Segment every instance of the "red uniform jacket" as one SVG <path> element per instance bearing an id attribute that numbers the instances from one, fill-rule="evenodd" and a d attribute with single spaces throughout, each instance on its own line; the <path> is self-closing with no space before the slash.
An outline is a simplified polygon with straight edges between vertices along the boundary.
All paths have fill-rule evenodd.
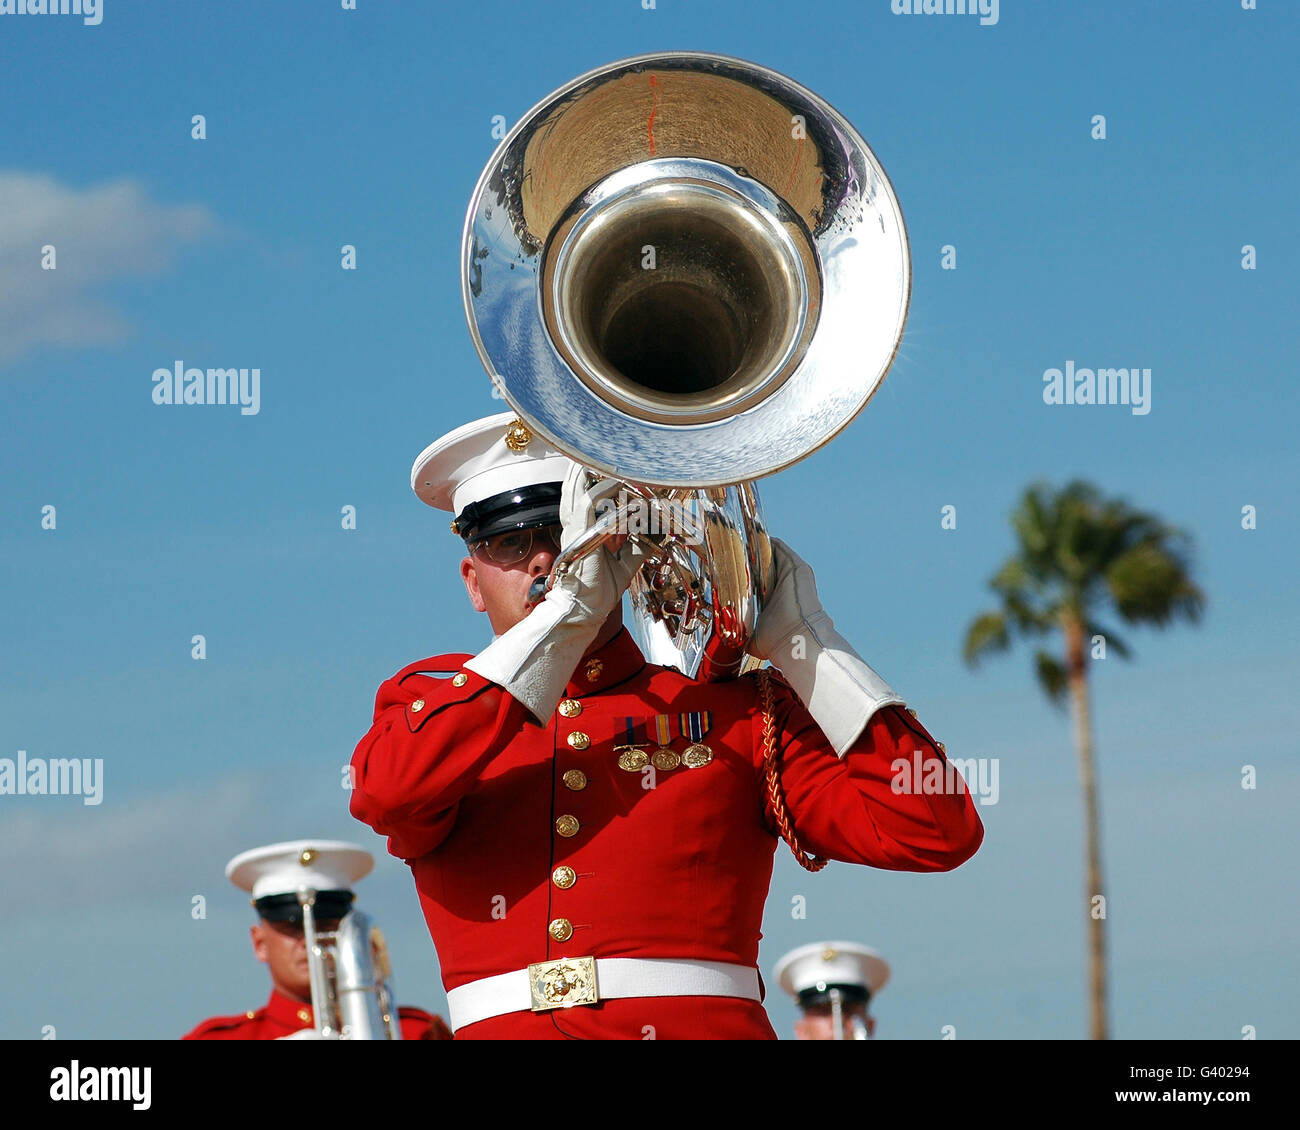
<path id="1" fill-rule="evenodd" d="M 577 667 L 557 714 L 540 727 L 510 694 L 475 673 L 458 671 L 468 655 L 443 655 L 412 664 L 379 687 L 373 726 L 354 751 L 351 813 L 389 839 L 389 852 L 410 864 L 447 989 L 560 957 L 693 959 L 756 966 L 762 916 L 777 840 L 763 790 L 762 713 L 755 675 L 718 683 L 697 682 L 672 669 L 647 664 L 625 629 Z M 894 792 L 892 763 L 897 758 L 945 761 L 928 734 L 903 707 L 885 706 L 871 718 L 858 741 L 841 760 L 786 683 L 773 678 L 781 772 L 788 808 L 804 848 L 819 856 L 895 870 L 952 870 L 976 852 L 984 832 L 969 793 Z M 620 999 L 547 1012 L 514 1012 L 462 1027 L 456 1038 L 776 1038 L 761 1004 L 736 998 L 663 997 Z M 678 754 L 691 743 L 679 732 L 708 727 L 702 739 L 715 755 L 706 765 L 653 772 L 622 770 L 614 746 L 644 738 L 635 728 L 649 723 L 653 751 L 656 716 L 665 716 Z"/>
<path id="2" fill-rule="evenodd" d="M 181 1038 L 187 1040 L 273 1040 L 314 1026 L 313 1006 L 292 1000 L 273 990 L 267 1003 L 263 1008 L 228 1017 L 218 1017 L 207 1019 Z M 409 1006 L 400 1006 L 399 1015 L 403 1040 L 451 1039 L 453 1035 L 441 1019 L 421 1009 Z"/>

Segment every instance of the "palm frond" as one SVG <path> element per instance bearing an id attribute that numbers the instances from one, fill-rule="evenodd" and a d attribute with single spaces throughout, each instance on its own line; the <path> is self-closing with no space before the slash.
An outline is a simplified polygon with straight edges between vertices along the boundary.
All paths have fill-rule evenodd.
<path id="1" fill-rule="evenodd" d="M 1110 594 L 1120 615 L 1126 620 L 1163 627 L 1178 617 L 1197 623 L 1205 605 L 1204 593 L 1191 580 L 1186 562 L 1176 545 L 1164 538 L 1156 541 L 1145 541 L 1131 547 L 1110 563 L 1105 575 Z"/>
<path id="2" fill-rule="evenodd" d="M 969 625 L 963 649 L 963 658 L 968 665 L 975 667 L 986 654 L 1008 650 L 1010 640 L 1005 617 L 1001 613 L 989 612 L 979 616 Z"/>
<path id="3" fill-rule="evenodd" d="M 1068 680 L 1065 666 L 1044 650 L 1039 649 L 1035 655 L 1035 669 L 1040 684 L 1051 702 L 1058 707 L 1064 706 Z"/>

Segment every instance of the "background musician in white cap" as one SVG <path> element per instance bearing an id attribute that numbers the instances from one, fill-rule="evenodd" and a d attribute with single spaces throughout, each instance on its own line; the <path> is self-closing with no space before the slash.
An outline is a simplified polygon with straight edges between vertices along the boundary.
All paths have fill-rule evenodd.
<path id="1" fill-rule="evenodd" d="M 891 788 L 895 759 L 919 759 L 940 774 L 947 769 L 943 752 L 897 696 L 839 635 L 821 607 L 810 567 L 774 538 L 776 577 L 748 650 L 779 668 L 710 683 L 646 661 L 622 622 L 622 597 L 640 564 L 636 544 L 613 541 L 582 558 L 530 605 L 529 586 L 550 575 L 556 554 L 585 533 L 622 484 L 597 480 L 506 413 L 465 425 L 434 442 L 415 462 L 410 483 L 421 500 L 453 515 L 452 530 L 466 541 L 459 572 L 473 606 L 488 615 L 495 638 L 477 654 L 438 654 L 400 669 L 378 690 L 372 724 L 353 755 L 352 814 L 388 838 L 389 853 L 408 862 L 439 959 L 456 1039 L 774 1039 L 757 970 L 758 942 L 777 841 L 783 837 L 804 861 L 815 855 L 898 870 L 937 871 L 954 868 L 976 851 L 984 831 L 968 792 L 924 796 Z"/>
<path id="2" fill-rule="evenodd" d="M 281 1039 L 314 1028 L 310 975 L 299 890 L 305 887 L 315 891 L 313 913 L 318 932 L 334 931 L 354 901 L 353 885 L 373 869 L 373 856 L 355 844 L 325 840 L 303 840 L 274 844 L 241 853 L 227 863 L 226 875 L 237 887 L 249 892 L 259 919 L 249 930 L 256 958 L 268 966 L 272 987 L 270 998 L 262 1008 L 202 1022 L 182 1039 Z M 451 1033 L 440 1019 L 420 1009 L 402 1005 L 399 1011 L 403 1039 L 451 1039 Z"/>
<path id="3" fill-rule="evenodd" d="M 787 952 L 774 967 L 774 977 L 782 988 L 796 1000 L 802 1015 L 795 1025 L 796 1038 L 802 1040 L 866 1039 L 874 1036 L 876 1021 L 868 1012 L 869 1003 L 889 979 L 890 967 L 875 950 L 859 943 L 832 941 L 812 943 Z"/>

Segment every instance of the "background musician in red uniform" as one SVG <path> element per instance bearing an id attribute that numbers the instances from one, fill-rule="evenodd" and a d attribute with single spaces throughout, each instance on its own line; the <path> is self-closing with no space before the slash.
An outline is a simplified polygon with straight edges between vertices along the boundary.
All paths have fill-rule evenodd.
<path id="1" fill-rule="evenodd" d="M 256 958 L 268 966 L 272 984 L 271 996 L 263 1007 L 234 1015 L 207 1019 L 182 1039 L 273 1040 L 314 1029 L 309 967 L 297 890 L 304 883 L 317 889 L 313 910 L 318 931 L 334 931 L 354 900 L 352 885 L 373 869 L 373 856 L 355 845 L 334 841 L 295 841 L 249 850 L 229 861 L 225 874 L 240 888 L 250 892 L 260 920 L 249 929 Z M 441 1019 L 421 1009 L 401 1005 L 399 1015 L 403 1039 L 450 1039 L 452 1034 Z"/>
<path id="2" fill-rule="evenodd" d="M 389 839 L 389 851 L 408 862 L 439 957 L 456 1038 L 776 1038 L 762 1004 L 757 962 L 760 925 L 779 834 L 816 856 L 902 871 L 945 871 L 975 853 L 984 831 L 966 789 L 926 794 L 895 788 L 894 759 L 947 769 L 943 752 L 894 692 L 839 635 L 820 605 L 811 568 L 775 539 L 776 579 L 749 649 L 780 671 L 706 684 L 646 661 L 622 624 L 621 598 L 639 564 L 633 545 L 606 546 L 582 560 L 533 608 L 526 601 L 531 581 L 550 572 L 558 546 L 577 538 L 619 486 L 609 479 L 587 488 L 585 472 L 506 414 L 465 425 L 431 445 L 413 467 L 412 484 L 421 499 L 456 516 L 452 529 L 467 541 L 461 575 L 474 608 L 487 613 L 496 636 L 478 655 L 444 654 L 411 664 L 379 687 L 372 727 L 356 748 L 351 812 Z M 778 767 L 784 809 L 767 785 L 768 748 Z"/>

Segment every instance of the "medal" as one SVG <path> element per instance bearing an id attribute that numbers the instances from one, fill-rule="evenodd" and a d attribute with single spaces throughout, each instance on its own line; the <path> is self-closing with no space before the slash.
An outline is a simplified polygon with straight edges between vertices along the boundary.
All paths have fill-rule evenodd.
<path id="1" fill-rule="evenodd" d="M 638 772 L 648 764 L 650 759 L 643 748 L 629 747 L 616 747 L 620 750 L 617 764 L 621 769 L 630 772 Z"/>
<path id="2" fill-rule="evenodd" d="M 706 765 L 712 761 L 713 753 L 710 747 L 702 743 L 693 743 L 684 752 L 681 759 L 688 768 L 697 768 Z"/>
<path id="3" fill-rule="evenodd" d="M 657 770 L 670 771 L 680 766 L 682 758 L 678 753 L 666 747 L 661 747 L 652 754 L 651 762 Z"/>

